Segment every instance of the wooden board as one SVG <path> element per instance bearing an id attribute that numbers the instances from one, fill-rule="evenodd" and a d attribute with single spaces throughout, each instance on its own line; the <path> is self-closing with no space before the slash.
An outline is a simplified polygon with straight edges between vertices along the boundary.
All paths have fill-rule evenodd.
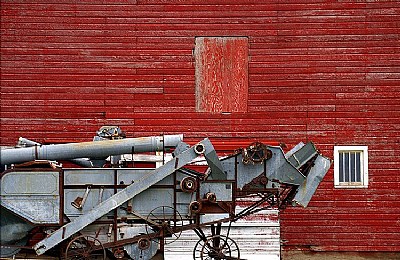
<path id="1" fill-rule="evenodd" d="M 244 37 L 196 37 L 194 54 L 195 58 L 195 66 L 196 86 L 195 90 L 196 96 L 196 111 L 201 112 L 226 113 L 235 112 L 247 112 L 248 88 L 248 38 Z"/>

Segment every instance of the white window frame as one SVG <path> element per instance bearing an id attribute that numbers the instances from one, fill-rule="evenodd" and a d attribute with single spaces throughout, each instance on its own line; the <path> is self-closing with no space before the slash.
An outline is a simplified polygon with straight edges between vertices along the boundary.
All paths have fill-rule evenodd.
<path id="1" fill-rule="evenodd" d="M 368 188 L 368 146 L 335 146 L 334 149 L 334 188 Z M 360 154 L 361 177 L 361 182 L 340 182 L 339 175 L 339 152 L 359 152 Z"/>

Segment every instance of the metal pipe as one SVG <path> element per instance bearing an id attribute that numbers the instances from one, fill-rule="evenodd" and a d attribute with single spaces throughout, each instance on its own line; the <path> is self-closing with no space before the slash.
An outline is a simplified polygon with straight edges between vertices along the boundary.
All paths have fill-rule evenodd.
<path id="1" fill-rule="evenodd" d="M 166 147 L 174 147 L 183 140 L 183 135 L 166 135 L 162 136 L 158 136 L 135 138 L 130 138 L 111 140 L 97 141 L 77 143 L 73 143 L 50 145 L 37 145 L 30 147 L 1 150 L 0 164 L 4 165 L 6 164 L 21 163 L 36 160 L 65 160 L 79 158 L 103 158 L 111 155 L 130 154 L 134 148 L 135 153 L 145 152 L 162 151 Z"/>
<path id="2" fill-rule="evenodd" d="M 95 167 L 90 159 L 84 158 L 75 158 L 77 159 L 73 159 L 67 160 L 77 165 L 82 167 L 89 168 Z M 24 147 L 41 146 L 42 144 L 31 140 L 26 138 L 20 137 L 16 146 L 16 147 L 21 148 L 19 147 Z"/>

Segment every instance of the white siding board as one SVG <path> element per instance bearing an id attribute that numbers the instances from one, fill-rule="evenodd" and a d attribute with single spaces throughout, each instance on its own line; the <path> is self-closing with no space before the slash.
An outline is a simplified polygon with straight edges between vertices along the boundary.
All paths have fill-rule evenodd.
<path id="1" fill-rule="evenodd" d="M 257 213 L 244 219 L 239 220 L 236 222 L 232 223 L 229 237 L 233 239 L 239 246 L 241 259 L 262 260 L 280 260 L 280 231 L 279 214 L 278 210 L 265 210 Z M 183 232 L 178 240 L 170 244 L 167 244 L 165 248 L 165 259 L 168 260 L 178 259 L 183 260 L 193 260 L 193 250 L 199 238 L 193 230 Z M 228 223 L 224 223 L 221 233 L 222 235 L 226 235 Z M 203 231 L 207 234 L 206 235 L 210 234 L 209 228 Z"/>

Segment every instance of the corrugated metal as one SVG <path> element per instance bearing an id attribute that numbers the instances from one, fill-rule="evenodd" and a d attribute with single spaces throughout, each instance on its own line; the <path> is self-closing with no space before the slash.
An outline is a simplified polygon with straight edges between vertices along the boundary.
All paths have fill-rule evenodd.
<path id="1" fill-rule="evenodd" d="M 20 135 L 42 143 L 51 140 L 59 142 L 65 140 L 88 141 L 101 125 L 119 125 L 131 136 L 145 136 L 163 133 L 184 133 L 186 140 L 195 142 L 206 135 L 217 141 L 241 141 L 255 138 L 285 142 L 289 147 L 301 141 L 313 140 L 325 155 L 332 157 L 333 145 L 369 145 L 369 189 L 337 190 L 333 189 L 333 171 L 329 172 L 307 209 L 289 208 L 281 215 L 281 229 L 286 249 L 293 248 L 320 250 L 365 250 L 400 251 L 399 211 L 400 181 L 398 153 L 400 125 L 400 72 L 399 35 L 400 5 L 399 1 L 345 1 L 277 0 L 266 2 L 251 0 L 220 0 L 211 5 L 199 0 L 179 1 L 143 0 L 87 1 L 46 0 L 40 1 L 3 1 L 1 3 L 1 145 L 13 145 Z M 197 36 L 244 36 L 249 38 L 249 82 L 248 113 L 214 114 L 195 112 L 195 68 L 193 50 Z"/>

